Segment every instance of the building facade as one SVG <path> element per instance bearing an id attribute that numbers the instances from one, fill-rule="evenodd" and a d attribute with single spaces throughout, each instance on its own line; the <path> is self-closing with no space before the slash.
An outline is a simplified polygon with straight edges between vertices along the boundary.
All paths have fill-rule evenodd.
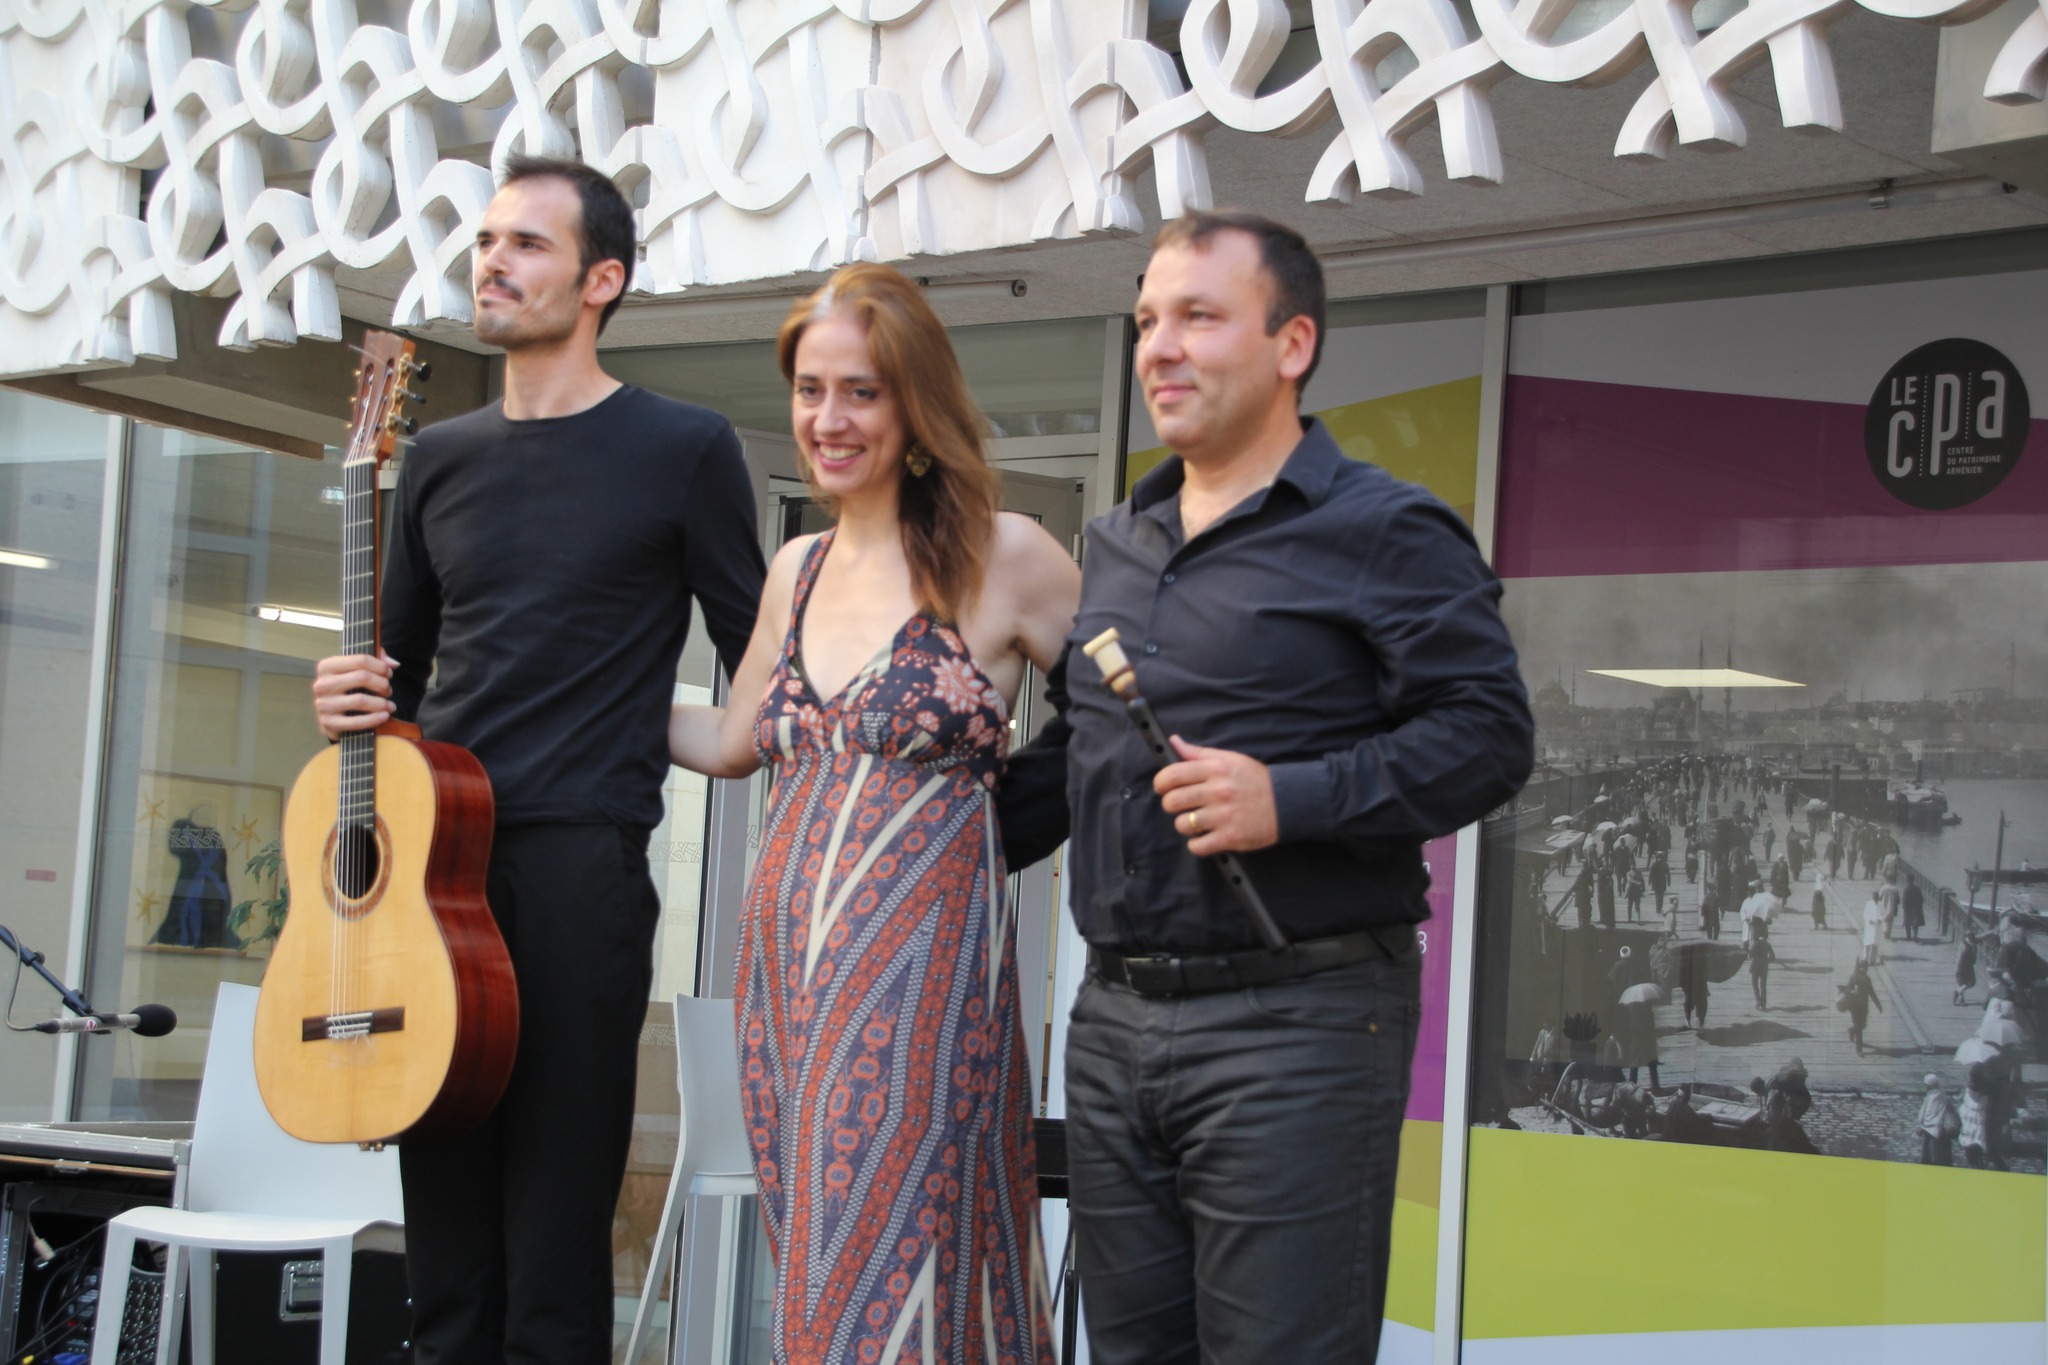
<path id="1" fill-rule="evenodd" d="M 496 362 L 468 336 L 467 248 L 499 158 L 518 150 L 578 155 L 619 177 L 638 209 L 643 261 L 604 351 L 617 377 L 719 409 L 742 430 L 768 548 L 822 518 L 798 475 L 769 338 L 794 298 L 847 260 L 893 260 L 926 282 L 986 412 L 1008 499 L 1070 543 L 1163 456 L 1131 381 L 1128 312 L 1153 226 L 1193 205 L 1242 205 L 1297 223 L 1326 260 L 1333 299 L 1325 360 L 1304 398 L 1349 454 L 1426 485 L 1467 518 L 1499 573 L 1538 719 L 1539 771 L 1515 806 L 1432 846 L 1424 1030 L 1403 1144 L 1385 1361 L 2039 1360 L 2048 1355 L 2048 1011 L 2039 866 L 2048 847 L 2048 367 L 2048 10 L 2036 0 L 1504 4 L 1499 0 L 980 0 L 976 3 L 265 0 L 239 5 L 0 0 L 0 876 L 0 919 L 105 1009 L 161 999 L 185 1021 L 170 1037 L 15 1041 L 0 1071 L 0 1119 L 189 1118 L 217 984 L 257 981 L 291 899 L 276 858 L 285 790 L 318 743 L 305 688 L 338 623 L 340 458 L 353 342 L 367 326 L 405 330 L 435 362 L 434 417 L 492 401 Z M 636 1294 L 677 1134 L 670 996 L 729 993 L 734 927 L 762 792 L 675 773 L 652 851 L 664 907 L 632 1171 L 618 1217 L 618 1292 Z M 1044 1113 L 1059 1116 L 1062 1024 L 1082 966 L 1057 858 L 1018 879 L 1028 1032 Z M 732 1246 L 735 1358 L 748 1358 L 750 1241 Z M 715 696 L 716 664 L 698 637 L 679 667 L 678 698 Z M 1920 1124 L 1948 1104 L 1967 1119 L 1939 1165 Z"/>

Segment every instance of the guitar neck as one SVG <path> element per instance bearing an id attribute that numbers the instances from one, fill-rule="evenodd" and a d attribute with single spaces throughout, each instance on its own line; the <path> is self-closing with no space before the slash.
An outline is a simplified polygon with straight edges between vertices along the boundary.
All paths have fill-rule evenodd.
<path id="1" fill-rule="evenodd" d="M 343 467 L 344 498 L 341 567 L 341 599 L 343 623 L 341 653 L 375 655 L 379 651 L 380 631 L 378 595 L 379 543 L 377 506 L 378 462 L 373 455 L 353 455 Z M 375 823 L 375 738 L 373 732 L 356 732 L 343 737 L 340 759 L 340 820 L 345 826 L 362 827 Z"/>
<path id="2" fill-rule="evenodd" d="M 417 424 L 399 410 L 405 401 L 425 401 L 405 386 L 427 378 L 428 367 L 414 361 L 412 343 L 389 332 L 370 331 L 358 353 L 357 388 L 343 470 L 344 485 L 341 595 L 343 622 L 342 654 L 377 655 L 380 644 L 378 589 L 379 553 L 378 486 L 380 468 L 392 452 L 397 434 L 415 431 Z M 375 737 L 373 732 L 356 732 L 343 737 L 339 768 L 339 821 L 345 829 L 369 829 L 375 824 Z"/>

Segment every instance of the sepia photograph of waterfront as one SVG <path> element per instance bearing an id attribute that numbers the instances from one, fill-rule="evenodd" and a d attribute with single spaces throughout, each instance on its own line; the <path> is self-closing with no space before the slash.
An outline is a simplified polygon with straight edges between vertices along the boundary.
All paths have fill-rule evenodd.
<path id="1" fill-rule="evenodd" d="M 1518 579 L 1505 598 L 1538 721 L 1538 769 L 1521 798 L 1485 823 L 1476 1121 L 1496 1126 L 2042 1172 L 2048 1113 L 2048 627 L 2043 564 Z"/>

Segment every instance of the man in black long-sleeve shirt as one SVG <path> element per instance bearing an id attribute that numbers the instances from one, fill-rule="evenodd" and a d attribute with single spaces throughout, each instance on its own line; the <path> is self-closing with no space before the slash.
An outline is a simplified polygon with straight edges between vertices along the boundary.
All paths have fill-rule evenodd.
<path id="1" fill-rule="evenodd" d="M 1082 599 L 1066 662 L 1074 909 L 1091 964 L 1069 1028 L 1066 1089 L 1072 1189 L 1092 1358 L 1106 1365 L 1204 1360 L 1249 1365 L 1373 1360 L 1380 1332 L 1399 1135 L 1420 1008 L 1414 924 L 1426 916 L 1421 843 L 1473 821 L 1517 791 L 1532 766 L 1532 726 L 1512 644 L 1497 612 L 1499 587 L 1460 520 L 1429 493 L 1344 457 L 1320 422 L 1300 422 L 1297 401 L 1319 351 L 1324 309 L 1320 269 L 1297 233 L 1252 216 L 1194 214 L 1163 229 L 1141 288 L 1136 371 L 1160 435 L 1176 453 L 1089 530 Z M 1154 775 L 1151 754 L 1092 661 L 1070 650 L 1113 626 L 1181 760 Z M 1237 851 L 1290 947 L 1268 952 L 1207 854 Z M 1027 749 L 1011 771 L 1021 793 L 1040 754 Z"/>
<path id="2" fill-rule="evenodd" d="M 612 1332 L 611 1227 L 631 1135 L 638 1035 L 651 982 L 651 947 L 660 909 L 645 857 L 668 766 L 666 728 L 693 596 L 729 673 L 750 637 L 764 573 L 751 486 L 732 427 L 717 414 L 616 383 L 598 367 L 594 339 L 614 308 L 635 254 L 630 207 L 609 180 L 578 164 L 515 159 L 482 224 L 475 255 L 476 335 L 507 350 L 503 402 L 426 429 L 406 455 L 392 519 L 383 600 L 384 660 L 352 655 L 323 661 L 315 682 L 316 713 L 329 736 L 415 716 L 426 737 L 466 746 L 487 769 L 497 806 L 487 897 L 511 952 L 520 993 L 521 1033 L 513 1074 L 498 1108 L 474 1131 L 454 1138 L 406 1139 L 400 1146 L 419 1365 L 608 1365 Z"/>

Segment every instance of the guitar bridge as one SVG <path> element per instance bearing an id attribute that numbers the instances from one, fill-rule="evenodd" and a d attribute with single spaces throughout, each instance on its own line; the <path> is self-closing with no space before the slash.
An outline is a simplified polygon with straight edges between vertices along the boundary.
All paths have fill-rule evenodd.
<path id="1" fill-rule="evenodd" d="M 306 1017 L 302 1021 L 302 1041 L 345 1041 L 358 1039 L 377 1033 L 402 1031 L 404 1024 L 404 1007 L 389 1007 L 372 1010 Z"/>

